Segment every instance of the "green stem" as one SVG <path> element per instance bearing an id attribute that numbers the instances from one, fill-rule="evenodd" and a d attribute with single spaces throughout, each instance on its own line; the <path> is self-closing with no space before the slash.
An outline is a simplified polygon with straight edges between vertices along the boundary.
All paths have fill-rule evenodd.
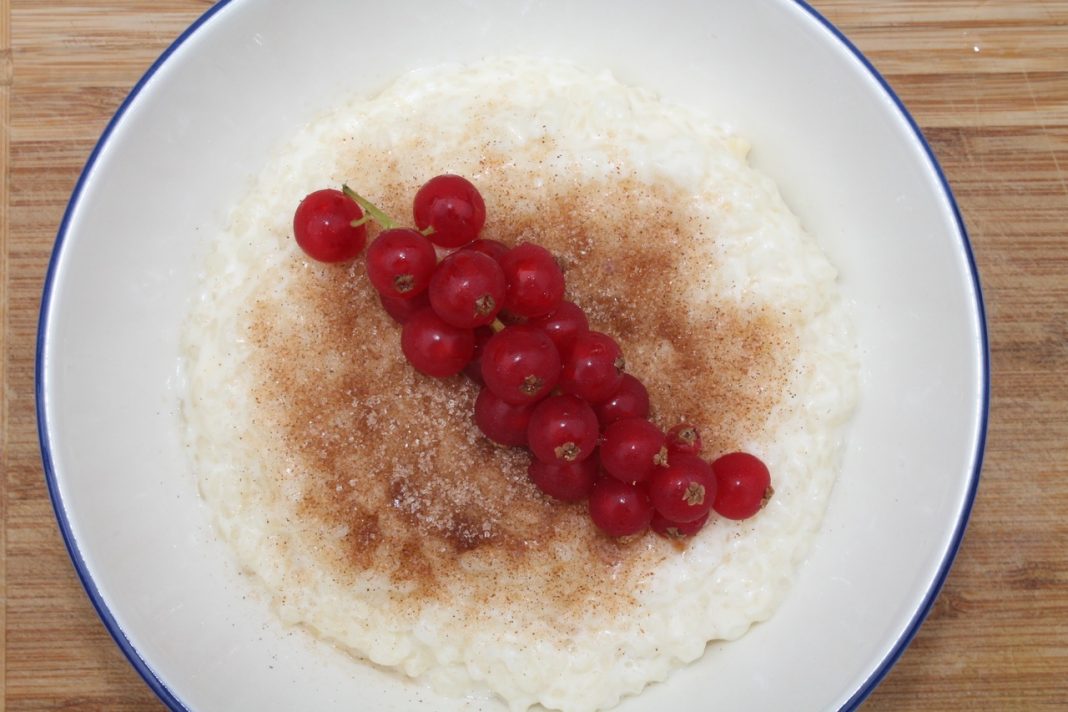
<path id="1" fill-rule="evenodd" d="M 342 190 L 344 194 L 361 206 L 369 215 L 385 229 L 390 229 L 396 227 L 397 223 L 385 213 L 368 200 L 354 191 L 346 185 L 342 185 Z"/>
<path id="2" fill-rule="evenodd" d="M 490 324 L 490 326 L 494 332 L 494 333 L 498 333 L 506 328 L 506 326 L 499 318 L 495 318 Z"/>

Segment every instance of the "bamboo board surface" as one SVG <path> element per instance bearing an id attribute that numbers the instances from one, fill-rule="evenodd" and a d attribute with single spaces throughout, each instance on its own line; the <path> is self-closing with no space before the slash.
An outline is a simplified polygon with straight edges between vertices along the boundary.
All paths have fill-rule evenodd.
<path id="1" fill-rule="evenodd" d="M 993 367 L 993 404 L 983 478 L 968 532 L 948 581 L 915 641 L 865 705 L 866 710 L 1068 710 L 1068 220 L 1068 0 L 894 0 L 815 0 L 814 5 L 845 32 L 886 76 L 919 122 L 949 177 L 969 229 L 986 296 Z M 82 589 L 58 533 L 42 477 L 34 416 L 33 369 L 36 323 L 42 282 L 58 223 L 78 174 L 106 123 L 140 75 L 168 44 L 212 3 L 206 0 L 0 0 L 0 304 L 2 308 L 2 472 L 0 548 L 0 709 L 151 710 L 163 708 L 112 642 Z"/>

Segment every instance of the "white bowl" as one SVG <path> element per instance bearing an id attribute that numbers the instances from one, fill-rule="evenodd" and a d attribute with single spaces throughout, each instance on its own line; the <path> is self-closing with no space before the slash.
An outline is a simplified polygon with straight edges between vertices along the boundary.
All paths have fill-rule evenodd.
<path id="1" fill-rule="evenodd" d="M 712 645 L 703 659 L 618 709 L 816 709 L 855 708 L 880 680 L 913 636 L 942 584 L 959 543 L 977 485 L 988 405 L 988 358 L 981 296 L 964 227 L 940 170 L 912 120 L 881 78 L 848 41 L 808 6 L 792 0 L 626 2 L 533 0 L 525 2 L 384 2 L 223 0 L 181 36 L 135 87 L 91 156 L 61 226 L 48 276 L 40 322 L 37 382 L 42 455 L 59 524 L 90 597 L 123 650 L 151 687 L 174 709 L 217 710 L 470 709 L 473 701 L 438 699 L 419 686 L 352 660 L 275 621 L 263 599 L 238 574 L 196 494 L 177 422 L 178 330 L 190 302 L 199 257 L 273 146 L 290 136 L 303 121 L 351 93 L 375 90 L 408 68 L 506 54 L 548 55 L 614 71 L 619 78 L 732 121 L 754 143 L 754 163 L 778 181 L 787 200 L 841 270 L 843 291 L 856 307 L 862 359 L 862 392 L 845 462 L 821 532 L 787 600 L 775 617 L 735 643 Z"/>

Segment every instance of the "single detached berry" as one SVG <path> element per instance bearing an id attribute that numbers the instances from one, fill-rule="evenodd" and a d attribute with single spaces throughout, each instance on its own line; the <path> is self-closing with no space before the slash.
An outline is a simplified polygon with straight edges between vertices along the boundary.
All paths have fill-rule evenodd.
<path id="1" fill-rule="evenodd" d="M 307 195 L 301 202 L 295 212 L 293 226 L 295 240 L 305 253 L 314 260 L 325 262 L 342 262 L 354 259 L 363 249 L 366 243 L 367 231 L 366 225 L 362 224 L 355 226 L 351 223 L 363 219 L 363 211 L 356 203 L 337 189 L 322 189 Z"/>
<path id="2" fill-rule="evenodd" d="M 630 374 L 624 373 L 618 389 L 609 399 L 596 404 L 594 408 L 602 427 L 605 428 L 614 422 L 627 418 L 647 418 L 650 408 L 649 395 L 644 385 L 636 378 Z"/>
<path id="3" fill-rule="evenodd" d="M 766 505 L 774 493 L 771 484 L 770 474 L 766 466 L 759 458 L 744 452 L 735 452 L 718 457 L 711 465 L 718 488 L 713 503 L 714 510 L 723 517 L 736 520 L 746 519 L 756 514 Z"/>
<path id="4" fill-rule="evenodd" d="M 676 540 L 692 537 L 705 526 L 710 516 L 710 512 L 691 522 L 681 523 L 670 521 L 658 512 L 654 512 L 650 526 L 653 531 L 666 538 Z"/>
<path id="5" fill-rule="evenodd" d="M 415 223 L 420 232 L 433 228 L 428 234 L 431 241 L 440 246 L 448 248 L 460 247 L 476 239 L 485 222 L 486 210 L 482 196 L 471 182 L 459 175 L 445 174 L 434 177 L 421 187 L 414 198 L 413 209 Z"/>
<path id="6" fill-rule="evenodd" d="M 680 423 L 673 427 L 667 434 L 667 444 L 669 452 L 694 455 L 700 454 L 702 444 L 699 432 L 694 426 L 684 423 Z"/>
<path id="7" fill-rule="evenodd" d="M 429 298 L 425 291 L 415 297 L 410 299 L 402 299 L 379 294 L 379 299 L 382 306 L 389 316 L 399 323 L 404 324 L 416 313 L 421 310 L 430 306 Z"/>
<path id="8" fill-rule="evenodd" d="M 503 304 L 506 288 L 503 271 L 494 259 L 482 253 L 466 250 L 460 250 L 446 257 L 437 267 L 430 280 L 428 291 L 431 306 L 440 317 L 452 325 L 463 328 L 472 328 L 492 323 Z"/>
<path id="9" fill-rule="evenodd" d="M 716 480 L 708 463 L 700 458 L 690 455 L 678 454 L 670 456 L 670 462 L 666 468 L 657 468 L 648 480 L 649 495 L 656 509 L 666 518 L 674 522 L 685 523 L 696 520 L 709 512 L 716 496 Z"/>
<path id="10" fill-rule="evenodd" d="M 588 507 L 590 516 L 596 526 L 609 536 L 620 537 L 640 533 L 648 527 L 654 512 L 649 496 L 642 486 L 624 483 L 612 477 L 603 477 L 596 481 L 589 495 Z"/>
<path id="11" fill-rule="evenodd" d="M 524 325 L 515 325 L 504 329 L 490 338 L 483 348 L 481 358 L 482 377 L 486 386 L 506 402 L 515 404 L 534 403 L 547 396 L 558 382 L 560 371 L 560 357 L 551 339 L 543 331 Z"/>
<path id="12" fill-rule="evenodd" d="M 433 244 L 425 237 L 414 230 L 403 228 L 393 228 L 382 231 L 369 246 L 366 257 L 368 278 L 379 293 L 388 297 L 403 299 L 414 298 L 426 290 L 438 262 Z"/>
<path id="13" fill-rule="evenodd" d="M 425 308 L 412 316 L 403 326 L 401 338 L 402 352 L 415 369 L 429 376 L 442 378 L 458 374 L 470 360 L 473 354 L 475 341 L 473 330 L 459 328 L 446 323 L 430 308 Z"/>
<path id="14" fill-rule="evenodd" d="M 548 397 L 535 407 L 528 425 L 528 445 L 538 459 L 551 464 L 562 464 L 584 460 L 592 455 L 598 440 L 598 422 L 592 408 L 584 401 L 572 395 L 562 395 Z"/>
<path id="15" fill-rule="evenodd" d="M 614 422 L 605 429 L 600 448 L 601 464 L 606 473 L 624 482 L 642 482 L 649 478 L 657 468 L 664 468 L 668 466 L 668 452 L 665 442 L 665 435 L 654 425 L 644 418 L 629 418 Z"/>
<path id="16" fill-rule="evenodd" d="M 527 442 L 527 430 L 530 416 L 534 406 L 530 404 L 518 405 L 510 404 L 502 400 L 487 388 L 483 388 L 476 399 L 474 409 L 474 420 L 481 432 L 494 442 L 507 446 L 525 446 Z"/>
<path id="17" fill-rule="evenodd" d="M 551 253 L 541 246 L 530 243 L 521 243 L 507 252 L 500 260 L 507 282 L 506 310 L 516 315 L 529 318 L 539 317 L 550 313 L 558 308 L 563 299 L 565 284 L 563 274 Z"/>
<path id="18" fill-rule="evenodd" d="M 590 331 L 576 336 L 570 351 L 564 358 L 560 381 L 560 387 L 564 392 L 574 394 L 592 403 L 600 403 L 610 398 L 619 388 L 621 384 L 625 365 L 621 350 L 615 340 L 600 332 Z"/>
<path id="19" fill-rule="evenodd" d="M 528 468 L 528 473 L 533 483 L 546 494 L 558 500 L 569 502 L 580 501 L 588 496 L 597 477 L 598 471 L 597 457 L 591 457 L 581 461 L 561 464 L 546 463 L 536 458 L 532 459 Z"/>
<path id="20" fill-rule="evenodd" d="M 464 246 L 463 250 L 469 250 L 482 253 L 498 261 L 508 252 L 509 248 L 504 244 L 496 240 L 488 239 L 478 239 Z"/>
<path id="21" fill-rule="evenodd" d="M 578 335 L 583 334 L 589 331 L 588 321 L 584 311 L 572 302 L 562 301 L 554 311 L 546 315 L 527 320 L 528 325 L 541 329 L 552 339 L 561 354 L 566 354 L 570 349 Z"/>

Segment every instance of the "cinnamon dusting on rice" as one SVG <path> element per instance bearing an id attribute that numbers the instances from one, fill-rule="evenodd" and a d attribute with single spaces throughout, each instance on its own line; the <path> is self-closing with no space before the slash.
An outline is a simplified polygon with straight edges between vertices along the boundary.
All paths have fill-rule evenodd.
<path id="1" fill-rule="evenodd" d="M 324 562 L 340 580 L 353 580 L 363 572 L 380 572 L 406 594 L 414 610 L 425 600 L 451 600 L 460 594 L 476 608 L 496 601 L 569 610 L 592 605 L 611 609 L 626 606 L 647 567 L 631 566 L 640 557 L 677 555 L 653 534 L 620 542 L 601 535 L 589 520 L 584 505 L 553 502 L 528 481 L 526 450 L 498 447 L 481 436 L 472 419 L 476 387 L 462 376 L 441 380 L 421 376 L 406 364 L 400 350 L 400 329 L 384 312 L 367 280 L 362 259 L 348 266 L 305 265 L 294 251 L 292 281 L 282 295 L 262 297 L 250 310 L 248 335 L 255 348 L 256 418 L 270 424 L 278 436 L 279 471 L 289 469 L 300 500 L 301 526 L 316 533 Z M 691 295 L 715 268 L 706 246 L 690 237 L 705 227 L 681 191 L 650 187 L 630 178 L 588 182 L 558 176 L 532 195 L 533 177 L 485 147 L 479 175 L 471 177 L 487 200 L 487 224 L 481 236 L 511 245 L 531 240 L 554 252 L 565 273 L 568 298 L 586 310 L 592 328 L 610 334 L 621 344 L 629 372 L 648 386 L 654 422 L 666 430 L 682 420 L 700 429 L 706 458 L 735 449 L 759 428 L 783 395 L 796 346 L 777 314 L 745 311 L 728 304 L 694 304 Z M 368 196 L 395 217 L 410 214 L 410 200 L 426 176 L 397 176 L 387 196 Z M 351 176 L 359 176 L 358 166 L 388 166 L 389 158 L 360 150 Z"/>

